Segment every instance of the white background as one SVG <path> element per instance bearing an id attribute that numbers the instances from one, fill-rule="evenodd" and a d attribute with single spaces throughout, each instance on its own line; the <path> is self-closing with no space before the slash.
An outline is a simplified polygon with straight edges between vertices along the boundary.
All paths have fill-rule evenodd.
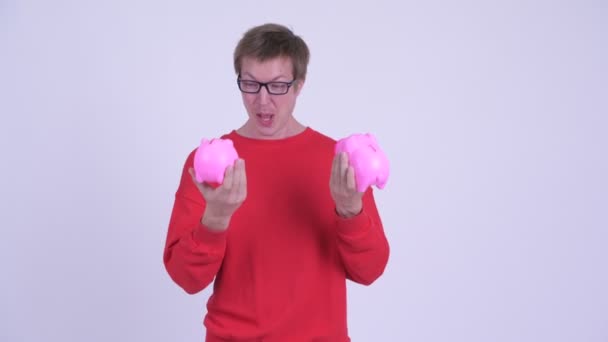
<path id="1" fill-rule="evenodd" d="M 202 321 L 208 290 L 190 297 L 171 282 L 162 265 L 162 252 L 172 203 L 184 159 L 203 137 L 216 137 L 246 120 L 232 69 L 232 50 L 246 28 L 269 21 L 285 24 L 306 40 L 312 52 L 309 76 L 295 113 L 301 121 L 337 139 L 354 132 L 374 132 L 391 160 L 392 174 L 386 189 L 375 192 L 391 245 L 391 257 L 385 275 L 370 287 L 349 284 L 349 322 L 352 341 L 474 342 L 593 342 L 608 341 L 608 94 L 608 6 L 605 1 L 376 1 L 372 2 L 248 1 L 0 1 L 0 223 L 0 341 L 203 341 Z"/>

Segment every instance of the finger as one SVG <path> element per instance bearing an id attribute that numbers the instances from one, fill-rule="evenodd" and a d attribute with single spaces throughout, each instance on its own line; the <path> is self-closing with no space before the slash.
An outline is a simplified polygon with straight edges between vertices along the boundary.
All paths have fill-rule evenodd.
<path id="1" fill-rule="evenodd" d="M 330 181 L 330 186 L 337 186 L 340 184 L 338 183 L 339 177 L 339 164 L 340 154 L 336 154 L 333 159 L 332 164 L 331 174 Z"/>
<path id="2" fill-rule="evenodd" d="M 241 176 L 240 174 L 241 180 L 241 194 L 243 201 L 247 196 L 247 184 L 246 167 L 245 160 L 241 160 Z"/>
<path id="3" fill-rule="evenodd" d="M 239 159 L 236 163 L 235 172 L 235 187 L 237 200 L 242 201 L 246 196 L 246 180 L 245 163 L 243 159 Z"/>
<path id="4" fill-rule="evenodd" d="M 234 162 L 233 167 L 233 175 L 231 191 L 231 195 L 236 197 L 235 195 L 238 193 L 240 185 L 242 168 L 241 167 L 240 162 L 238 159 Z"/>
<path id="5" fill-rule="evenodd" d="M 348 156 L 346 152 L 342 152 L 341 155 L 339 171 L 340 169 L 340 178 L 341 186 L 343 187 L 347 186 L 347 174 L 349 166 Z"/>
<path id="6" fill-rule="evenodd" d="M 354 169 L 353 167 L 348 167 L 347 170 L 346 177 L 346 181 L 347 189 L 350 191 L 355 191 L 356 189 L 356 179 Z"/>
<path id="7" fill-rule="evenodd" d="M 202 184 L 198 182 L 197 178 L 196 180 L 196 175 L 194 170 L 193 168 L 189 168 L 188 171 L 191 176 L 191 178 L 194 184 L 198 187 L 201 192 L 201 186 Z"/>
<path id="8" fill-rule="evenodd" d="M 226 190 L 230 190 L 233 186 L 234 178 L 234 167 L 235 166 L 231 165 L 226 168 L 224 178 L 222 185 L 222 187 L 226 189 Z"/>

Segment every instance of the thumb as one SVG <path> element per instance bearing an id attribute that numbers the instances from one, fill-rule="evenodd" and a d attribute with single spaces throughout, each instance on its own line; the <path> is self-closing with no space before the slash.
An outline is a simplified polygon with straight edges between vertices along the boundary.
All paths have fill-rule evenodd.
<path id="1" fill-rule="evenodd" d="M 200 183 L 197 181 L 195 172 L 193 168 L 191 166 L 188 170 L 189 174 L 190 174 L 192 179 L 195 184 L 199 185 Z"/>
<path id="2" fill-rule="evenodd" d="M 193 168 L 189 168 L 188 171 L 191 176 L 191 178 L 193 182 L 201 192 L 205 192 L 208 191 L 209 185 L 205 182 L 199 182 L 197 181 L 195 172 Z"/>

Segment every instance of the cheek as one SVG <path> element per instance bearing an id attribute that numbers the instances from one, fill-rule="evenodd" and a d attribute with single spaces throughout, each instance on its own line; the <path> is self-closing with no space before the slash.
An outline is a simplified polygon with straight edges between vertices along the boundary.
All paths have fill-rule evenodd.
<path id="1" fill-rule="evenodd" d="M 295 105 L 295 103 L 294 99 L 290 98 L 284 98 L 278 103 L 277 104 L 281 111 L 282 112 L 286 115 L 289 115 L 293 109 Z"/>
<path id="2" fill-rule="evenodd" d="M 253 106 L 253 105 L 255 101 L 255 97 L 249 94 L 243 94 L 242 97 L 243 102 L 245 105 L 245 106 L 249 107 Z"/>
<path id="3" fill-rule="evenodd" d="M 282 110 L 286 110 L 292 107 L 293 105 L 293 100 L 291 96 L 287 97 L 288 96 L 284 96 L 279 99 L 278 98 L 275 102 L 278 108 L 279 106 Z"/>

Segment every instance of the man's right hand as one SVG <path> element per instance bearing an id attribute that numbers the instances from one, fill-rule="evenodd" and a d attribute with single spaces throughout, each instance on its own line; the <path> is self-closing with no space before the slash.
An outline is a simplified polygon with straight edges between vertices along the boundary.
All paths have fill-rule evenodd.
<path id="1" fill-rule="evenodd" d="M 194 182 L 204 198 L 206 202 L 205 210 L 202 218 L 201 223 L 211 229 L 217 231 L 224 231 L 228 227 L 231 218 L 235 211 L 239 208 L 246 198 L 247 194 L 247 185 L 245 167 L 245 163 L 243 159 L 238 159 L 234 164 L 226 169 L 224 179 L 222 184 L 216 188 L 206 183 L 199 183 L 195 177 L 194 169 L 190 167 L 189 172 Z"/>

